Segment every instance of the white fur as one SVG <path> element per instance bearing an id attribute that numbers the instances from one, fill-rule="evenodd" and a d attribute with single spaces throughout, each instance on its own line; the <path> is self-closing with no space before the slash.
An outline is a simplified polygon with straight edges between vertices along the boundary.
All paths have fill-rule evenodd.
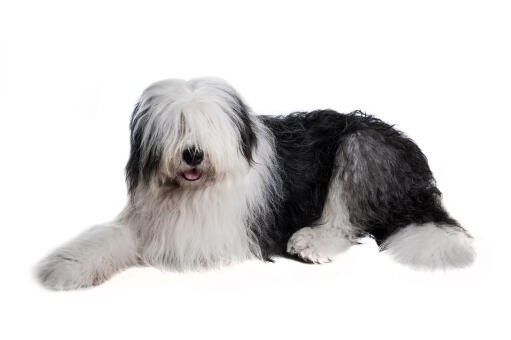
<path id="1" fill-rule="evenodd" d="M 246 223 L 252 213 L 268 207 L 264 205 L 268 198 L 268 183 L 263 179 L 269 175 L 270 168 L 266 165 L 273 156 L 269 151 L 271 147 L 263 140 L 254 157 L 256 165 L 252 167 L 244 166 L 244 171 L 236 175 L 232 174 L 211 185 L 191 190 L 178 190 L 168 197 L 153 183 L 149 186 L 143 187 L 136 193 L 134 205 L 129 207 L 120 219 L 139 234 L 141 245 L 141 258 L 144 263 L 165 268 L 183 270 L 197 269 L 237 262 L 260 254 L 259 246 L 252 242 L 252 230 L 248 229 Z"/>
<path id="2" fill-rule="evenodd" d="M 236 126 L 237 115 L 233 112 L 235 91 L 225 82 L 215 79 L 198 79 L 187 82 L 180 80 L 166 80 L 154 84 L 144 91 L 134 116 L 145 114 L 142 118 L 147 120 L 144 126 L 139 119 L 133 130 L 143 129 L 143 149 L 155 147 L 163 150 L 163 157 L 160 168 L 148 183 L 141 182 L 134 191 L 126 207 L 113 224 L 94 228 L 57 250 L 41 263 L 38 269 L 38 276 L 45 286 L 55 289 L 70 289 L 90 286 L 101 282 L 125 267 L 139 263 L 175 270 L 195 270 L 228 264 L 261 255 L 259 245 L 253 241 L 256 225 L 247 225 L 250 220 L 272 206 L 272 197 L 278 196 L 281 184 L 274 174 L 276 165 L 273 136 L 262 123 L 254 119 L 253 126 L 258 142 L 252 156 L 253 162 L 251 167 L 240 151 L 240 134 Z M 187 183 L 182 179 L 180 171 L 186 166 L 181 157 L 183 150 L 194 145 L 199 146 L 204 152 L 204 162 L 199 166 L 204 175 L 200 183 Z M 165 181 L 180 181 L 181 185 L 165 185 Z"/>
<path id="3" fill-rule="evenodd" d="M 453 267 L 459 268 L 468 266 L 474 261 L 475 255 L 473 247 L 473 238 L 467 234 L 464 230 L 458 227 L 449 225 L 445 226 L 432 223 L 420 225 L 412 224 L 390 236 L 381 247 L 398 262 L 420 269 L 427 269 L 432 270 Z"/>

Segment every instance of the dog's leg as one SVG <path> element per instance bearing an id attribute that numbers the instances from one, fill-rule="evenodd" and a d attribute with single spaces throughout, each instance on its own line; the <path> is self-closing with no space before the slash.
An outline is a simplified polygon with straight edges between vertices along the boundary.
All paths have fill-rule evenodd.
<path id="1" fill-rule="evenodd" d="M 137 263 L 137 247 L 134 233 L 125 226 L 113 224 L 93 227 L 76 238 L 55 251 L 42 261 L 37 268 L 37 275 L 42 284 L 49 289 L 64 290 L 88 287 L 100 284 L 108 279 L 117 272 Z"/>
<path id="2" fill-rule="evenodd" d="M 330 262 L 334 256 L 346 251 L 349 247 L 355 243 L 356 238 L 354 229 L 349 220 L 349 214 L 341 194 L 341 182 L 339 173 L 336 166 L 330 185 L 329 191 L 321 217 L 317 223 L 317 226 L 303 228 L 295 232 L 288 241 L 287 250 L 289 254 L 296 255 L 307 262 L 316 263 L 325 263 Z"/>

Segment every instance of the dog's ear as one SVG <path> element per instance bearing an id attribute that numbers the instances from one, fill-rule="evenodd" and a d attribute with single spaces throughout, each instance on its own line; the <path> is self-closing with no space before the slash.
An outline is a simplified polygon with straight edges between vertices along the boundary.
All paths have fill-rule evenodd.
<path id="1" fill-rule="evenodd" d="M 240 134 L 241 140 L 241 151 L 243 155 L 250 164 L 253 160 L 252 155 L 253 150 L 256 145 L 257 141 L 256 135 L 254 131 L 254 123 L 251 116 L 250 111 L 248 107 L 236 93 L 232 94 L 231 92 L 232 100 L 232 108 L 233 112 L 236 116 L 235 124 L 236 124 Z"/>
<path id="2" fill-rule="evenodd" d="M 133 193 L 139 183 L 140 180 L 148 181 L 152 174 L 157 168 L 161 158 L 161 150 L 159 150 L 157 145 L 152 145 L 148 147 L 144 146 L 143 141 L 144 132 L 149 128 L 148 123 L 150 112 L 149 106 L 143 109 L 139 101 L 136 105 L 132 114 L 130 125 L 130 156 L 125 168 L 126 180 L 129 193 Z"/>
<path id="3" fill-rule="evenodd" d="M 130 125 L 130 156 L 125 168 L 126 180 L 128 187 L 129 193 L 133 193 L 138 184 L 140 176 L 141 164 L 141 155 L 142 133 L 143 129 L 135 129 L 136 123 L 142 123 L 142 116 L 138 115 L 138 112 L 140 107 L 140 103 L 137 103 L 132 114 Z"/>

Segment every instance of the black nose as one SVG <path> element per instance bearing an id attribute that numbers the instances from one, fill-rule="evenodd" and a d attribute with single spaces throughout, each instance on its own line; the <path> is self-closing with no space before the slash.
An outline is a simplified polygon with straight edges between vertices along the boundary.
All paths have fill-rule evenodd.
<path id="1" fill-rule="evenodd" d="M 189 148 L 184 151 L 182 157 L 185 162 L 191 166 L 195 166 L 199 164 L 203 161 L 203 151 L 198 148 L 194 146 L 194 147 Z"/>

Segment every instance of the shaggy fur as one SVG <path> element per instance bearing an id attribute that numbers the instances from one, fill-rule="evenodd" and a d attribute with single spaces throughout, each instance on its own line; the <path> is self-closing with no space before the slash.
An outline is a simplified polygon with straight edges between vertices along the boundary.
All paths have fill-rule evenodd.
<path id="1" fill-rule="evenodd" d="M 311 263 L 324 263 L 356 243 L 358 238 L 368 235 L 400 262 L 422 268 L 464 267 L 473 261 L 472 237 L 442 208 L 441 197 L 425 157 L 417 146 L 402 133 L 380 120 L 357 111 L 347 114 L 326 110 L 294 113 L 286 116 L 254 116 L 235 90 L 222 80 L 207 78 L 188 81 L 168 80 L 157 82 L 145 90 L 134 110 L 131 121 L 131 153 L 126 168 L 129 197 L 127 206 L 114 222 L 93 228 L 50 255 L 38 266 L 38 277 L 45 286 L 54 289 L 72 289 L 99 284 L 124 268 L 138 264 L 149 265 L 176 270 L 198 270 L 256 258 L 269 261 L 276 255 L 291 254 Z"/>

